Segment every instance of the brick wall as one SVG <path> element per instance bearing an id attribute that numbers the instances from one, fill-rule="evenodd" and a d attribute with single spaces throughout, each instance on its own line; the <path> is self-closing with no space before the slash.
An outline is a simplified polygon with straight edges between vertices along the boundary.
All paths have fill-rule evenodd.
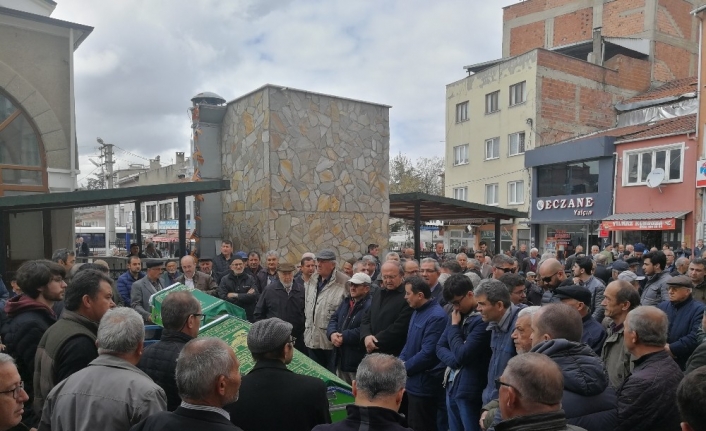
<path id="1" fill-rule="evenodd" d="M 593 8 L 587 8 L 578 11 L 556 17 L 554 20 L 553 41 L 553 46 L 559 46 L 587 40 L 592 38 L 593 18 Z"/>
<path id="2" fill-rule="evenodd" d="M 535 48 L 543 47 L 545 40 L 545 21 L 539 21 L 537 22 L 512 28 L 510 32 L 511 41 L 513 41 L 510 47 L 510 56 L 518 55 L 529 51 Z"/>
<path id="3" fill-rule="evenodd" d="M 693 75 L 690 71 L 690 62 L 693 55 L 687 50 L 673 46 L 660 42 L 655 42 L 655 67 L 653 79 L 657 81 L 667 82 L 676 79 L 686 78 Z"/>
<path id="4" fill-rule="evenodd" d="M 506 21 L 538 12 L 572 3 L 576 0 L 526 0 L 504 8 L 503 13 L 503 20 Z"/>
<path id="5" fill-rule="evenodd" d="M 694 19 L 690 13 L 695 7 L 692 3 L 684 0 L 659 0 L 658 5 L 658 31 L 662 32 L 689 40 L 697 41 L 697 31 L 693 31 L 698 27 L 693 26 Z"/>
<path id="6" fill-rule="evenodd" d="M 602 32 L 604 36 L 621 37 L 632 36 L 645 30 L 645 0 L 619 0 L 605 3 L 603 7 L 603 14 L 602 19 L 603 23 Z"/>

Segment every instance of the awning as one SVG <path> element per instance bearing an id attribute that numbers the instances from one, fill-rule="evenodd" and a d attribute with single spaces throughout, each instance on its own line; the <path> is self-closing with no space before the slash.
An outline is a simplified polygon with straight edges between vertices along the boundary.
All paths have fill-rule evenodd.
<path id="1" fill-rule="evenodd" d="M 675 230 L 677 227 L 677 220 L 682 218 L 692 211 L 673 211 L 671 212 L 657 212 L 635 213 L 628 213 L 614 214 L 604 219 L 601 225 L 602 230 L 622 231 L 641 230 Z"/>

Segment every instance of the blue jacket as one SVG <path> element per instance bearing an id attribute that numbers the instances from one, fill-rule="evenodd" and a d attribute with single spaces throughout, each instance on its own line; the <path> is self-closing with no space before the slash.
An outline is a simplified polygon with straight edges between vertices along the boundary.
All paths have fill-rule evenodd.
<path id="1" fill-rule="evenodd" d="M 487 386 L 483 391 L 482 398 L 483 406 L 492 400 L 498 399 L 498 392 L 495 388 L 495 379 L 501 376 L 509 360 L 517 354 L 511 335 L 514 329 L 518 313 L 520 309 L 515 305 L 511 305 L 502 319 L 498 322 L 491 322 L 486 329 L 491 332 L 491 346 L 492 354 L 489 365 L 487 381 Z"/>
<path id="2" fill-rule="evenodd" d="M 366 353 L 363 343 L 360 339 L 360 327 L 363 315 L 370 307 L 372 300 L 372 295 L 368 294 L 365 298 L 355 303 L 351 311 L 351 300 L 350 296 L 344 299 L 334 314 L 332 315 L 327 328 L 327 336 L 329 340 L 332 334 L 337 332 L 342 334 L 343 344 L 340 348 L 335 348 L 336 356 L 336 363 L 340 365 L 341 371 L 348 372 L 356 372 L 359 365 Z"/>
<path id="3" fill-rule="evenodd" d="M 406 342 L 399 357 L 404 362 L 408 377 L 406 386 L 406 390 L 412 395 L 423 397 L 436 396 L 442 382 L 443 366 L 436 354 L 436 346 L 446 326 L 448 318 L 446 313 L 436 300 L 432 299 L 414 311 L 411 318 Z"/>
<path id="4" fill-rule="evenodd" d="M 606 329 L 591 315 L 589 314 L 583 318 L 583 333 L 581 341 L 586 344 L 600 357 L 603 345 L 607 337 Z"/>
<path id="5" fill-rule="evenodd" d="M 674 304 L 669 301 L 663 301 L 657 306 L 667 314 L 669 321 L 668 341 L 670 350 L 682 371 L 685 370 L 687 361 L 698 345 L 697 332 L 701 327 L 705 304 L 695 300 L 691 296 L 680 303 Z"/>
<path id="6" fill-rule="evenodd" d="M 613 430 L 617 425 L 617 396 L 615 390 L 610 386 L 608 377 L 604 369 L 604 363 L 587 345 L 562 339 L 553 339 L 538 344 L 531 349 L 532 352 L 542 353 L 552 359 L 561 369 L 564 379 L 564 388 L 562 400 L 562 408 L 566 414 L 567 423 L 584 428 L 588 431 L 596 431 Z"/>
<path id="7" fill-rule="evenodd" d="M 133 278 L 129 270 L 119 276 L 117 283 L 118 292 L 123 299 L 124 303 L 127 307 L 131 303 L 130 298 L 131 296 L 132 284 L 145 276 L 145 272 L 139 272 L 137 280 Z"/>
<path id="8" fill-rule="evenodd" d="M 469 399 L 480 405 L 482 392 L 487 385 L 488 367 L 491 355 L 490 342 L 490 333 L 487 329 L 487 323 L 483 322 L 482 318 L 479 313 L 474 312 L 463 318 L 462 325 L 453 325 L 449 322 L 436 347 L 437 356 L 446 366 L 456 371 L 452 381 L 446 385 L 448 395 L 453 398 Z"/>

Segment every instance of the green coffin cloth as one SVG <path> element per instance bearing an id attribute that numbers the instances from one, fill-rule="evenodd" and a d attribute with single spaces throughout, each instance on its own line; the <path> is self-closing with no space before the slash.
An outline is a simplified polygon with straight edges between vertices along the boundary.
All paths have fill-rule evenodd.
<path id="1" fill-rule="evenodd" d="M 205 324 L 212 322 L 223 315 L 230 315 L 238 317 L 245 320 L 247 315 L 243 309 L 233 304 L 210 295 L 197 289 L 193 289 L 181 284 L 177 283 L 166 288 L 154 294 L 150 298 L 150 303 L 152 306 L 152 321 L 156 324 L 162 326 L 161 313 L 161 305 L 164 299 L 169 293 L 182 290 L 189 291 L 200 301 L 205 320 Z"/>
<path id="2" fill-rule="evenodd" d="M 319 378 L 323 380 L 329 388 L 329 397 L 330 409 L 333 421 L 339 421 L 346 417 L 345 405 L 355 402 L 351 392 L 351 386 L 305 355 L 294 349 L 293 361 L 287 366 L 291 371 L 300 374 Z M 254 362 L 247 345 L 247 334 L 251 325 L 249 322 L 230 316 L 222 316 L 217 320 L 202 327 L 200 331 L 199 336 L 220 338 L 230 345 L 236 353 L 240 364 L 240 370 L 243 375 L 247 374 L 254 366 Z"/>

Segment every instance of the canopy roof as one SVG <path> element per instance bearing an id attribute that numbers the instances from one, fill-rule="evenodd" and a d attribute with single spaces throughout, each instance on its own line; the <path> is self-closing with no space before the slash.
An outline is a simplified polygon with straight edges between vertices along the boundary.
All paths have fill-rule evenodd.
<path id="1" fill-rule="evenodd" d="M 499 207 L 480 204 L 440 196 L 436 196 L 423 193 L 390 194 L 390 217 L 415 220 L 415 204 L 419 204 L 421 221 L 438 220 L 471 219 L 499 219 L 506 220 L 516 218 L 528 218 L 528 213 Z"/>

